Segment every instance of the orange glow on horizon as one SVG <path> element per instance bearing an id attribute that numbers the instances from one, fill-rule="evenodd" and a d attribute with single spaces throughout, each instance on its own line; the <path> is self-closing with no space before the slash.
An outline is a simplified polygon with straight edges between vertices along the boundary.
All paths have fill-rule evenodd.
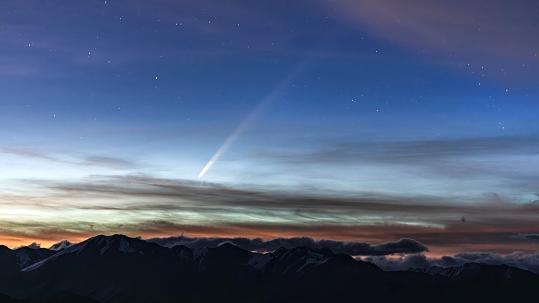
<path id="1" fill-rule="evenodd" d="M 167 237 L 183 235 L 189 237 L 215 237 L 219 238 L 232 237 L 259 238 L 266 240 L 277 238 L 310 237 L 316 240 L 329 239 L 338 241 L 365 242 L 372 244 L 379 244 L 398 240 L 405 236 L 396 236 L 391 233 L 384 233 L 376 229 L 367 228 L 361 233 L 361 228 L 352 233 L 341 232 L 341 230 L 324 229 L 314 230 L 288 230 L 283 227 L 277 227 L 270 229 L 252 227 L 240 227 L 236 226 L 223 228 L 223 227 L 192 226 L 185 228 L 185 232 L 174 228 L 151 231 L 139 233 L 133 232 L 115 232 L 86 234 L 82 233 L 77 234 L 66 232 L 54 234 L 36 236 L 26 235 L 0 235 L 0 244 L 5 245 L 11 249 L 36 243 L 40 244 L 44 249 L 60 241 L 67 240 L 73 243 L 78 243 L 99 234 L 111 235 L 116 234 L 124 234 L 131 237 L 141 237 L 145 239 L 160 237 Z M 458 243 L 454 241 L 446 244 L 436 244 L 420 241 L 430 249 L 424 254 L 432 259 L 462 252 L 479 251 L 506 254 L 516 251 L 530 252 L 534 250 L 539 250 L 539 244 L 532 245 L 528 242 L 517 243 Z M 414 239 L 414 234 L 410 233 L 407 237 Z M 444 235 L 443 231 L 440 236 Z"/>

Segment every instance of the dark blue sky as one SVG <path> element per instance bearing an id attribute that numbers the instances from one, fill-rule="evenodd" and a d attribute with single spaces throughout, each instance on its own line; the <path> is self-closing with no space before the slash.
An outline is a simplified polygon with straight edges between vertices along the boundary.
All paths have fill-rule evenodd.
<path id="1" fill-rule="evenodd" d="M 527 204 L 537 200 L 539 129 L 539 4 L 535 1 L 406 1 L 387 0 L 243 1 L 131 1 L 109 0 L 105 1 L 3 1 L 0 5 L 0 165 L 3 194 L 0 206 L 21 216 L 10 230 L 25 222 L 58 225 L 101 220 L 103 213 L 75 208 L 58 218 L 44 205 L 13 206 L 11 195 L 38 197 L 49 202 L 54 196 L 44 182 L 81 182 L 114 176 L 149 176 L 162 180 L 200 180 L 228 186 L 342 197 L 375 195 L 428 200 L 433 203 L 463 203 L 470 205 L 495 202 Z M 218 217 L 221 222 L 279 222 L 280 212 L 250 217 L 245 214 L 258 209 L 250 205 L 229 215 L 186 211 L 168 219 L 202 225 Z M 441 226 L 445 225 L 433 219 L 425 223 L 415 215 L 401 220 L 393 214 L 375 219 L 358 216 L 346 219 L 356 223 L 381 222 Z M 122 220 L 129 222 L 164 220 L 162 211 L 127 213 Z M 314 222 L 335 223 L 343 218 L 314 216 Z M 287 224 L 305 222 L 285 211 Z M 90 203 L 85 197 L 71 197 L 75 206 Z M 129 206 L 128 199 L 113 202 Z"/>

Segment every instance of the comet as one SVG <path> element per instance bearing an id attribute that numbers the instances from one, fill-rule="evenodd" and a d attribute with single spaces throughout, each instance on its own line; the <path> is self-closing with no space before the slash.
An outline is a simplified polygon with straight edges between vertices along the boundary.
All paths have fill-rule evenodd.
<path id="1" fill-rule="evenodd" d="M 271 92 L 267 94 L 245 118 L 241 122 L 226 139 L 200 171 L 198 175 L 198 179 L 202 179 L 204 176 L 231 146 L 253 125 L 260 115 L 261 115 L 277 100 L 283 96 L 287 88 L 301 70 L 304 64 L 299 64 L 281 80 L 278 83 Z"/>

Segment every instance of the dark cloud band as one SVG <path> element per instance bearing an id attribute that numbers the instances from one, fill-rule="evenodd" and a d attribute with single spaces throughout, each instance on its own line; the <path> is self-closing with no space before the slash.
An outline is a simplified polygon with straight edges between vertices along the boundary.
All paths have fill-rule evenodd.
<path id="1" fill-rule="evenodd" d="M 378 245 L 372 245 L 367 243 L 357 242 L 346 242 L 330 240 L 321 240 L 317 241 L 311 238 L 306 237 L 286 238 L 279 238 L 270 240 L 242 238 L 195 238 L 180 236 L 181 237 L 160 238 L 150 239 L 149 241 L 168 247 L 172 247 L 177 245 L 181 245 L 196 249 L 200 249 L 206 247 L 216 247 L 224 243 L 231 243 L 244 249 L 254 251 L 271 252 L 283 247 L 288 249 L 298 247 L 305 247 L 317 249 L 322 249 L 327 248 L 336 253 L 343 253 L 355 256 L 403 254 L 426 252 L 428 248 L 422 244 L 412 239 L 401 239 L 395 242 L 391 242 Z"/>

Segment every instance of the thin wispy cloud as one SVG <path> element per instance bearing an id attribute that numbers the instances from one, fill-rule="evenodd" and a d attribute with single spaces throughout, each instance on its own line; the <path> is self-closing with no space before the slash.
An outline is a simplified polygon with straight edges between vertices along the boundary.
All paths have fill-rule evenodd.
<path id="1" fill-rule="evenodd" d="M 450 138 L 398 141 L 381 141 L 373 140 L 365 142 L 347 138 L 332 138 L 323 139 L 300 151 L 286 151 L 275 149 L 269 149 L 250 155 L 253 159 L 274 163 L 283 167 L 294 167 L 298 170 L 311 167 L 319 169 L 320 174 L 327 168 L 339 167 L 343 171 L 370 171 L 372 176 L 388 186 L 407 183 L 406 177 L 397 178 L 397 174 L 406 175 L 413 175 L 416 181 L 413 186 L 419 181 L 426 184 L 433 184 L 441 188 L 445 187 L 447 195 L 454 195 L 466 188 L 466 184 L 459 184 L 465 179 L 483 182 L 486 193 L 503 192 L 530 196 L 534 193 L 539 176 L 531 164 L 539 163 L 539 138 L 535 135 L 527 136 L 510 136 Z"/>
<path id="2" fill-rule="evenodd" d="M 393 141 L 382 141 L 360 142 L 355 143 L 351 140 L 328 139 L 321 142 L 320 147 L 313 147 L 302 153 L 296 153 L 292 152 L 259 154 L 258 156 L 272 158 L 293 163 L 335 163 L 374 162 L 409 165 L 421 164 L 428 165 L 436 164 L 436 161 L 453 160 L 468 158 L 501 155 L 512 155 L 535 156 L 539 155 L 539 136 L 499 136 L 495 137 L 447 138 L 423 140 Z"/>
<path id="3" fill-rule="evenodd" d="M 127 159 L 109 156 L 95 155 L 84 155 L 72 154 L 74 155 L 48 152 L 27 148 L 4 147 L 0 149 L 0 153 L 26 158 L 49 161 L 58 163 L 82 166 L 95 166 L 114 169 L 133 169 L 142 167 L 137 163 Z"/>

